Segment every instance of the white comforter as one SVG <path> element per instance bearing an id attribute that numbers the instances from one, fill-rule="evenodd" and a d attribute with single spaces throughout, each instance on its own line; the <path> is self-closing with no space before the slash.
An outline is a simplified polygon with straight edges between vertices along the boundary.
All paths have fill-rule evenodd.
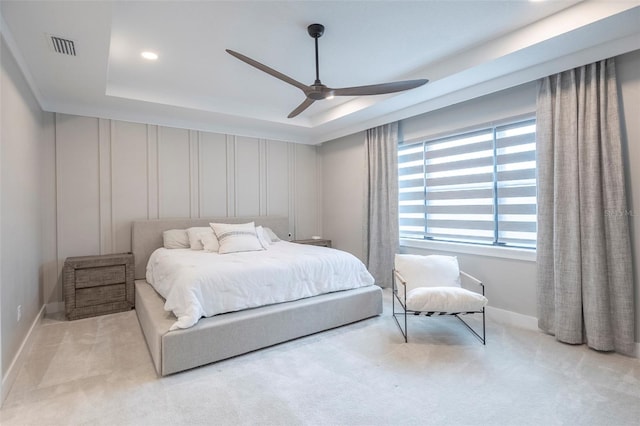
<path id="1" fill-rule="evenodd" d="M 268 250 L 260 251 L 222 254 L 186 249 L 158 249 L 150 256 L 145 279 L 166 299 L 165 310 L 173 312 L 177 319 L 170 330 L 192 327 L 203 316 L 207 317 L 222 313 L 300 299 L 326 293 L 372 285 L 375 281 L 361 262 L 351 254 L 334 249 L 286 242 L 279 242 L 270 246 Z"/>

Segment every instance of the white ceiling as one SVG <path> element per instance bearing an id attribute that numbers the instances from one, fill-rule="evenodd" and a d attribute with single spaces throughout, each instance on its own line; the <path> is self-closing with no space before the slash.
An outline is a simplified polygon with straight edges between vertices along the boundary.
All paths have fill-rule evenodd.
<path id="1" fill-rule="evenodd" d="M 505 1 L 217 1 L 0 1 L 1 30 L 44 110 L 125 120 L 314 144 L 502 89 L 589 62 L 640 48 L 640 1 L 593 0 Z M 305 28 L 315 21 L 327 27 L 320 40 L 320 79 L 331 87 L 353 86 L 416 78 L 430 78 L 428 85 L 400 94 L 360 97 L 343 97 L 317 102 L 295 119 L 285 118 L 305 98 L 301 91 L 226 54 L 225 48 L 236 50 L 308 85 L 315 79 L 313 40 Z M 48 34 L 75 40 L 77 57 L 56 54 L 48 41 Z M 153 63 L 139 57 L 142 50 L 153 50 L 160 55 Z"/>

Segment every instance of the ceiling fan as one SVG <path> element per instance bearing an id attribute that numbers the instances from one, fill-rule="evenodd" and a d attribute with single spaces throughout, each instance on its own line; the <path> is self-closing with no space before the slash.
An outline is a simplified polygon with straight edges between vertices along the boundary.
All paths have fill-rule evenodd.
<path id="1" fill-rule="evenodd" d="M 311 85 L 306 85 L 261 63 L 230 49 L 225 51 L 240 60 L 252 66 L 302 90 L 307 98 L 287 116 L 292 118 L 298 115 L 306 109 L 317 100 L 330 99 L 336 96 L 355 96 L 384 94 L 398 92 L 412 89 L 423 85 L 427 83 L 428 79 L 421 79 L 400 81 L 371 85 L 341 88 L 330 88 L 320 82 L 319 75 L 318 44 L 318 38 L 322 36 L 324 32 L 324 26 L 316 23 L 308 26 L 307 30 L 310 36 L 315 39 L 315 59 L 316 77 L 315 82 Z"/>

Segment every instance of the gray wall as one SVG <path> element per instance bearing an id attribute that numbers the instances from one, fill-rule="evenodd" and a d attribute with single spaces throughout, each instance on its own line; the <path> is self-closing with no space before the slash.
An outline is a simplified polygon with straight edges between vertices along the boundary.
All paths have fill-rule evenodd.
<path id="1" fill-rule="evenodd" d="M 332 240 L 333 247 L 350 252 L 364 261 L 363 243 L 364 205 L 364 177 L 365 169 L 364 146 L 364 131 L 326 143 L 321 146 L 320 155 L 323 172 L 323 197 L 322 212 L 324 236 Z"/>
<path id="2" fill-rule="evenodd" d="M 126 252 L 131 250 L 131 224 L 132 220 L 180 217 L 275 215 L 289 216 L 292 238 L 306 238 L 322 233 L 319 212 L 321 176 L 316 147 L 291 143 L 112 120 L 61 114 L 56 114 L 57 249 L 60 266 L 68 256 Z M 48 303 L 62 301 L 62 291 L 60 283 Z"/>
<path id="3" fill-rule="evenodd" d="M 3 379 L 30 327 L 40 311 L 49 290 L 42 285 L 47 271 L 46 266 L 56 254 L 52 252 L 51 240 L 55 229 L 50 227 L 53 210 L 49 190 L 53 181 L 51 165 L 54 144 L 52 114 L 42 112 L 2 37 L 0 65 L 2 70 L 0 83 L 1 94 L 0 205 L 0 320 L 1 330 L 0 349 Z M 21 319 L 17 322 L 17 308 L 20 304 L 22 311 Z"/>
<path id="4" fill-rule="evenodd" d="M 324 176 L 323 228 L 326 237 L 335 240 L 335 247 L 350 251 L 361 257 L 363 232 L 360 226 L 363 218 L 364 152 L 364 133 L 363 132 L 324 143 L 320 150 Z M 405 140 L 436 136 L 445 132 L 462 129 L 535 111 L 536 93 L 536 82 L 530 83 L 401 121 L 401 130 Z M 453 253 L 459 257 L 462 268 L 487 282 L 487 293 L 491 306 L 529 316 L 536 316 L 536 265 L 534 261 L 528 261 L 477 255 Z M 634 258 L 636 298 L 636 312 L 640 312 L 640 224 L 638 220 L 640 209 L 640 168 L 633 166 L 633 159 L 640 159 L 640 68 L 640 50 L 618 57 L 618 77 L 622 95 L 623 119 L 623 136 L 628 149 L 626 157 L 628 190 L 630 195 L 629 213 L 635 245 Z M 433 251 L 404 247 L 400 250 L 404 252 L 427 254 Z M 640 341 L 640 314 L 636 314 L 636 341 Z"/>

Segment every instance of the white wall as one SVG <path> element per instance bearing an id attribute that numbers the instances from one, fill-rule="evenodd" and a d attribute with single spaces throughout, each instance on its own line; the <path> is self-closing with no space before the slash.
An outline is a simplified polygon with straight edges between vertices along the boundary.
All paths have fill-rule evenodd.
<path id="1" fill-rule="evenodd" d="M 54 231 L 49 225 L 53 216 L 52 195 L 49 190 L 54 179 L 51 165 L 54 142 L 53 137 L 53 116 L 49 113 L 43 113 L 28 86 L 5 42 L 2 37 L 0 65 L 2 70 L 0 84 L 1 97 L 0 166 L 0 289 L 1 368 L 3 382 L 2 395 L 11 380 L 7 380 L 9 367 L 16 356 L 32 325 L 37 318 L 49 290 L 43 283 L 55 254 L 52 244 Z M 22 308 L 22 318 L 17 322 L 17 305 Z"/>
<path id="2" fill-rule="evenodd" d="M 364 161 L 364 133 L 359 133 L 322 144 L 320 151 L 324 176 L 323 191 L 325 202 L 323 206 L 323 226 L 326 237 L 335 240 L 336 246 L 362 257 L 362 228 L 356 224 L 363 221 L 363 188 L 365 176 L 361 165 Z M 400 127 L 404 140 L 437 136 L 443 133 L 489 123 L 510 117 L 535 112 L 537 84 L 533 82 L 404 120 Z M 630 195 L 629 213 L 635 245 L 634 259 L 636 298 L 636 312 L 640 312 L 640 226 L 638 222 L 640 207 L 640 168 L 632 166 L 640 157 L 640 66 L 640 50 L 618 57 L 618 80 L 622 95 L 623 119 L 623 135 L 628 151 L 626 157 L 628 191 Z M 534 261 L 519 260 L 457 253 L 463 268 L 487 283 L 487 293 L 491 306 L 529 316 L 536 316 L 536 265 Z M 425 254 L 433 251 L 404 247 L 400 251 Z M 636 341 L 640 341 L 640 314 L 636 314 Z"/>
<path id="3" fill-rule="evenodd" d="M 364 131 L 323 144 L 320 149 L 320 154 L 323 173 L 323 199 L 322 210 L 324 237 L 331 239 L 333 247 L 350 252 L 363 261 L 365 257 L 363 240 L 364 208 L 364 181 L 365 171 L 364 140 L 365 136 Z"/>
<path id="4" fill-rule="evenodd" d="M 190 217 L 276 215 L 290 216 L 290 231 L 294 238 L 306 238 L 321 233 L 319 206 L 321 201 L 320 172 L 316 147 L 261 139 L 79 116 L 56 114 L 57 214 L 57 246 L 59 263 L 72 256 L 131 251 L 130 225 L 132 220 L 174 217 Z M 53 298 L 49 303 L 62 300 L 62 290 L 60 284 Z"/>

